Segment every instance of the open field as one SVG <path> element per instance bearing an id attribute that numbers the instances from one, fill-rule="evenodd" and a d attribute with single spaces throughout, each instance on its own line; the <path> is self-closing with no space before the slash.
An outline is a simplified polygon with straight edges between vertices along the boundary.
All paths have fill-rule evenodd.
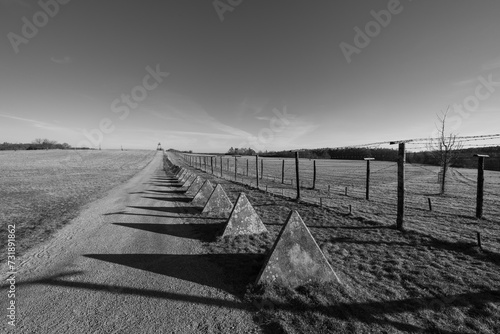
<path id="1" fill-rule="evenodd" d="M 224 178 L 191 168 L 195 173 L 222 185 L 233 203 L 241 191 L 245 193 L 268 229 L 269 234 L 229 238 L 217 237 L 225 220 L 202 215 L 200 207 L 193 207 L 183 188 L 171 178 L 172 174 L 160 172 L 156 155 L 156 164 L 151 165 L 117 191 L 87 207 L 86 213 L 46 243 L 39 245 L 47 252 L 26 251 L 30 261 L 22 260 L 19 286 L 21 327 L 43 326 L 48 334 L 52 325 L 82 332 L 128 330 L 147 325 L 148 333 L 175 324 L 175 332 L 190 333 L 229 332 L 236 323 L 240 333 L 256 332 L 251 317 L 264 333 L 500 333 L 500 245 L 498 215 L 485 208 L 486 219 L 476 221 L 473 210 L 463 215 L 450 208 L 461 194 L 431 197 L 439 204 L 433 212 L 409 204 L 404 232 L 394 229 L 396 207 L 391 196 L 395 196 L 390 180 L 376 179 L 372 201 L 364 200 L 363 178 L 357 188 L 351 185 L 347 197 L 339 184 L 331 193 L 303 188 L 307 201 L 296 202 L 289 197 L 295 193 L 291 185 L 282 185 L 271 176 L 262 179 L 260 189 L 242 183 L 241 173 L 237 183 L 230 181 L 235 171 L 224 171 Z M 106 190 L 128 178 L 148 163 L 155 153 L 150 151 L 95 151 L 83 156 L 67 155 L 73 152 L 44 151 L 12 157 L 3 157 L 1 170 L 10 173 L 11 177 L 2 176 L 2 197 L 9 200 L 1 206 L 1 213 L 18 222 L 18 236 L 26 231 L 21 244 L 28 245 L 46 237 L 76 214 L 82 205 L 105 195 Z M 290 210 L 297 210 L 341 280 L 343 284 L 309 284 L 293 289 L 276 286 L 254 286 L 255 279 Z M 454 170 L 450 179 L 453 185 L 474 176 L 474 171 Z M 423 172 L 413 181 L 410 173 L 408 188 L 426 192 Z M 390 174 L 391 162 L 371 165 L 374 175 Z M 356 165 L 364 171 L 364 162 L 346 162 L 346 180 Z M 474 236 L 479 229 L 483 236 L 483 250 L 476 246 Z M 330 206 L 321 208 L 316 202 L 321 193 Z M 168 155 L 179 165 L 183 162 L 169 151 Z M 437 190 L 437 183 L 429 182 L 430 191 Z M 48 272 L 44 275 L 27 275 L 37 271 Z M 348 203 L 354 206 L 350 215 L 346 209 Z M 307 159 L 301 166 L 305 172 L 309 163 Z M 99 212 L 93 219 L 88 218 L 90 212 Z M 431 194 L 416 193 L 424 199 Z M 494 203 L 499 199 L 488 194 Z M 63 318 L 73 319 L 69 325 Z M 281 197 L 281 188 L 287 192 Z"/>
<path id="2" fill-rule="evenodd" d="M 57 229 L 74 217 L 82 206 L 104 195 L 106 191 L 128 179 L 145 166 L 153 157 L 156 151 L 88 151 L 51 150 L 47 151 L 0 151 L 0 219 L 3 224 L 16 224 L 16 230 L 17 252 L 19 253 L 37 243 L 46 239 Z M 7 240 L 7 229 L 4 225 L 0 233 L 0 244 L 3 250 Z M 3 251 L 0 260 L 4 260 L 6 255 Z"/>
<path id="3" fill-rule="evenodd" d="M 245 170 L 240 172 L 237 184 L 229 181 L 234 178 L 234 171 L 224 171 L 225 180 L 212 176 L 210 171 L 201 175 L 223 185 L 233 203 L 239 192 L 245 192 L 269 231 L 267 235 L 206 240 L 205 246 L 209 252 L 216 254 L 233 254 L 232 261 L 218 264 L 225 267 L 226 280 L 233 284 L 235 294 L 251 303 L 259 310 L 255 318 L 267 333 L 494 333 L 500 332 L 500 243 L 499 200 L 493 189 L 498 186 L 499 174 L 487 173 L 488 202 L 485 206 L 485 220 L 475 220 L 474 213 L 473 170 L 453 170 L 449 183 L 450 194 L 437 197 L 437 169 L 426 166 L 408 166 L 408 191 L 410 198 L 422 197 L 422 204 L 415 200 L 409 201 L 404 233 L 394 229 L 396 209 L 395 196 L 395 164 L 382 162 L 372 164 L 374 192 L 371 202 L 364 199 L 364 162 L 328 161 L 336 172 L 330 180 L 319 174 L 321 192 L 304 189 L 308 197 L 327 196 L 325 189 L 329 182 L 337 187 L 332 192 L 328 208 L 304 202 L 298 203 L 276 191 L 268 192 L 281 187 L 281 161 L 275 162 L 272 170 L 270 160 L 264 159 L 264 168 L 267 179 L 262 179 L 260 189 L 241 183 L 251 181 L 241 176 L 246 173 L 246 164 L 241 163 Z M 290 210 L 298 211 L 330 263 L 343 282 L 342 287 L 334 284 L 318 285 L 312 284 L 294 289 L 272 286 L 251 288 L 267 253 L 272 245 Z M 480 231 L 484 237 L 483 251 L 475 243 L 475 231 Z M 430 196 L 435 202 L 435 211 L 429 212 L 423 199 Z M 194 217 L 190 222 L 199 225 L 216 222 Z M 301 168 L 306 174 L 313 162 L 301 161 Z M 288 160 L 288 179 L 294 177 L 291 160 Z M 354 206 L 352 214 L 348 214 L 345 207 L 348 203 Z M 348 196 L 344 196 L 342 186 L 350 186 Z M 288 185 L 284 188 L 293 196 L 292 186 Z M 220 160 L 215 175 L 220 176 Z"/>
<path id="4" fill-rule="evenodd" d="M 453 241 L 476 242 L 476 231 L 481 233 L 483 246 L 500 253 L 500 172 L 485 171 L 485 191 L 483 220 L 475 219 L 477 170 L 451 168 L 447 178 L 447 191 L 445 195 L 439 195 L 438 173 L 440 167 L 412 164 L 406 164 L 406 212 L 405 227 L 430 234 L 439 233 Z M 320 204 L 320 196 L 323 205 L 338 209 L 342 212 L 347 212 L 350 204 L 352 210 L 370 220 L 391 224 L 395 224 L 397 211 L 397 164 L 393 162 L 371 161 L 370 200 L 365 200 L 366 162 L 357 160 L 316 160 L 317 168 L 316 190 L 312 190 L 313 161 L 308 159 L 300 159 L 301 197 L 308 202 Z M 264 158 L 264 177 L 258 181 L 261 189 L 267 188 L 269 192 L 295 198 L 296 194 L 295 179 L 295 159 Z M 237 181 L 255 186 L 255 157 L 239 157 Z M 223 174 L 225 179 L 234 180 L 234 158 L 223 157 Z M 281 183 L 282 160 L 285 160 L 285 184 Z M 220 157 L 213 172 L 220 177 Z M 429 211 L 428 202 L 429 197 L 432 202 L 433 211 Z M 247 178 L 246 173 L 247 159 L 249 168 Z M 261 164 L 259 159 L 259 174 Z M 347 186 L 347 196 L 344 194 Z M 210 166 L 206 169 L 211 172 Z"/>

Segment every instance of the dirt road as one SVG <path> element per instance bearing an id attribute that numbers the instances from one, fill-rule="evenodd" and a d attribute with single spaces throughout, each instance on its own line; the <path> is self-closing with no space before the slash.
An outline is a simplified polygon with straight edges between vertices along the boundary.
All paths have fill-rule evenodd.
<path id="1" fill-rule="evenodd" d="M 102 199 L 86 206 L 75 220 L 57 233 L 50 241 L 31 250 L 16 260 L 16 333 L 260 333 L 259 327 L 252 321 L 252 313 L 247 305 L 231 294 L 229 288 L 224 284 L 222 270 L 211 262 L 208 255 L 204 255 L 200 240 L 184 218 L 192 216 L 193 212 L 178 184 L 163 171 L 162 155 L 160 151 L 149 165 L 126 183 L 112 190 Z M 7 269 L 3 264 L 1 297 L 2 305 L 2 328 L 7 327 L 7 285 L 5 281 Z"/>

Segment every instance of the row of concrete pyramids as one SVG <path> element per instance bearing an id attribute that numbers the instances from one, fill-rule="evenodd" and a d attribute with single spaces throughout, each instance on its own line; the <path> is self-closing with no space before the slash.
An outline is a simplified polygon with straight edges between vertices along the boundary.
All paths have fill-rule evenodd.
<path id="1" fill-rule="evenodd" d="M 293 287 L 314 281 L 319 282 L 341 282 L 329 263 L 297 211 L 291 211 L 270 252 L 257 278 L 256 283 L 279 283 Z M 193 196 L 192 205 L 203 206 L 203 213 L 212 216 L 228 218 L 222 236 L 265 233 L 267 229 L 244 193 L 240 193 L 234 207 L 220 183 L 214 188 L 209 180 L 204 181 L 201 177 L 189 173 L 184 169 L 178 172 L 179 180 L 188 188 L 186 192 L 188 196 Z"/>

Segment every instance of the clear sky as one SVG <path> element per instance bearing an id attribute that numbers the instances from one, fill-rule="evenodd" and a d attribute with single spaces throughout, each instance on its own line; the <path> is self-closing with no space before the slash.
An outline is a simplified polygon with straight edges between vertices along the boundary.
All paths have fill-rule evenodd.
<path id="1" fill-rule="evenodd" d="M 271 1 L 247 0 L 190 1 L 0 0 L 0 142 L 29 142 L 40 137 L 68 143 L 73 146 L 87 145 L 106 148 L 155 148 L 159 141 L 163 147 L 202 152 L 225 152 L 230 147 L 251 147 L 257 150 L 334 147 L 400 139 L 430 137 L 435 127 L 436 114 L 450 106 L 450 129 L 463 136 L 500 133 L 500 1 L 470 0 Z"/>

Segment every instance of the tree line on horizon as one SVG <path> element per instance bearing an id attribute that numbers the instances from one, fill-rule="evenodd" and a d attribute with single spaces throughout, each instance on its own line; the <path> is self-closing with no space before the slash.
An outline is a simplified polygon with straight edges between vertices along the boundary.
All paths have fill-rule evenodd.
<path id="1" fill-rule="evenodd" d="M 335 148 L 305 149 L 299 150 L 299 154 L 300 158 L 309 159 L 331 159 L 362 160 L 365 158 L 373 158 L 379 161 L 398 162 L 398 149 L 380 148 L 361 148 L 347 147 L 345 148 Z M 463 168 L 477 168 L 477 158 L 472 155 L 477 154 L 485 154 L 491 156 L 485 162 L 485 169 L 490 170 L 500 171 L 500 146 L 492 146 L 494 147 L 472 148 L 466 148 L 455 151 L 455 157 L 450 167 Z M 406 157 L 407 163 L 422 164 L 437 166 L 441 166 L 441 162 L 439 158 L 439 154 L 430 150 L 419 152 L 407 152 Z M 259 155 L 263 157 L 288 158 L 295 158 L 295 151 L 284 150 L 282 151 L 273 151 L 259 152 Z M 255 155 L 255 150 L 253 154 L 242 154 L 230 149 L 226 154 L 231 155 Z"/>
<path id="2" fill-rule="evenodd" d="M 59 143 L 55 141 L 47 139 L 38 138 L 29 143 L 11 143 L 5 142 L 0 145 L 0 150 L 38 150 L 59 149 L 73 149 L 70 145 L 66 143 Z"/>

